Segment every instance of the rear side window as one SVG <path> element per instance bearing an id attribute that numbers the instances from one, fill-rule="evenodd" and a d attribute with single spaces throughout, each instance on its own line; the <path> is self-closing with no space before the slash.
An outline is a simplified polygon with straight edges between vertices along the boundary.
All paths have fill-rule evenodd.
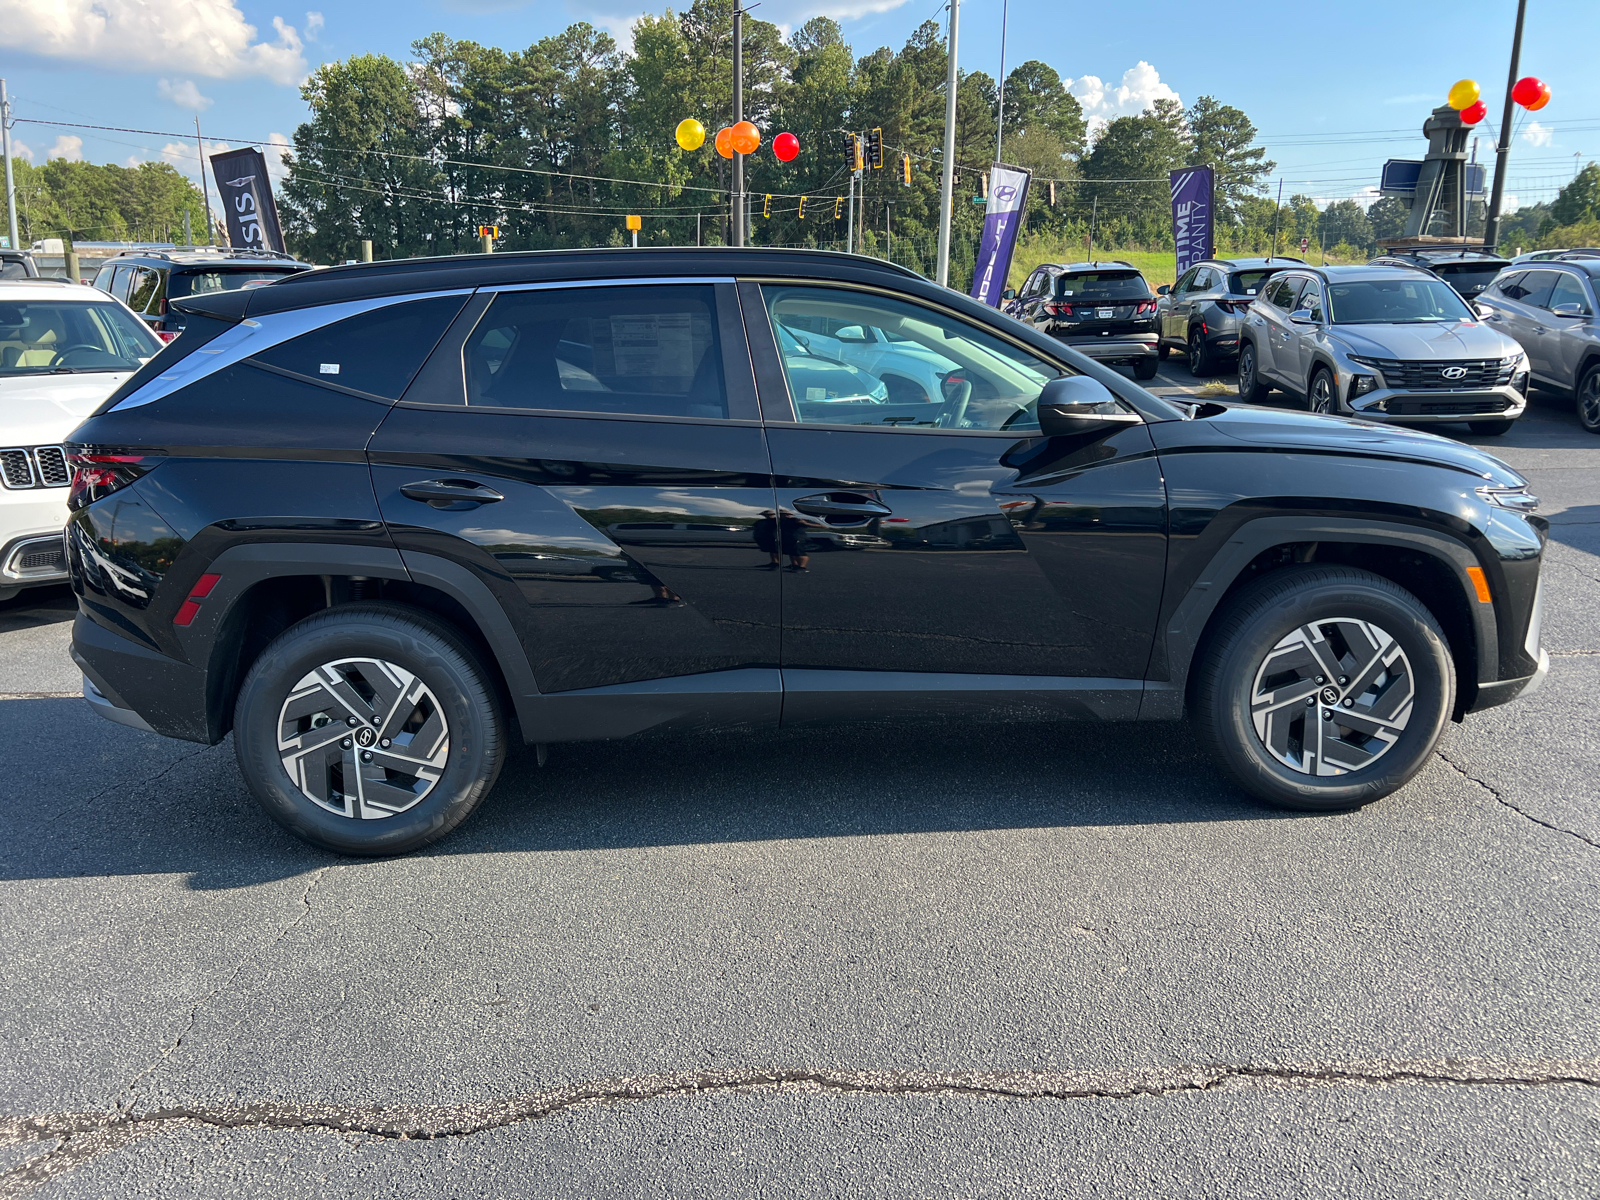
<path id="1" fill-rule="evenodd" d="M 128 304 L 136 313 L 145 313 L 153 308 L 164 272 L 149 268 L 138 268 L 134 274 L 129 292 Z"/>
<path id="2" fill-rule="evenodd" d="M 253 360 L 322 383 L 328 383 L 391 400 L 398 399 L 467 299 L 463 294 L 396 303 L 335 322 L 255 355 Z"/>
<path id="3" fill-rule="evenodd" d="M 1149 299 L 1151 295 L 1148 286 L 1140 273 L 1132 270 L 1089 272 L 1058 276 L 1056 296 L 1064 298 L 1071 297 L 1084 301 Z"/>
<path id="4" fill-rule="evenodd" d="M 25 263 L 17 260 L 0 260 L 0 279 L 21 279 L 30 277 Z"/>
<path id="5" fill-rule="evenodd" d="M 643 285 L 504 293 L 496 298 L 466 343 L 463 351 L 468 405 L 619 414 L 727 418 L 728 407 L 711 285 Z"/>

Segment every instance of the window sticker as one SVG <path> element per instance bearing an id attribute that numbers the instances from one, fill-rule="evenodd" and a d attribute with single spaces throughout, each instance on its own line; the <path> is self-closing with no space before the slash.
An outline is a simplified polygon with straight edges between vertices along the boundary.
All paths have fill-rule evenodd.
<path id="1" fill-rule="evenodd" d="M 320 363 L 319 373 L 326 375 L 339 375 L 341 364 L 335 363 Z"/>
<path id="2" fill-rule="evenodd" d="M 613 315 L 607 320 L 594 320 L 594 354 L 599 376 L 640 377 L 687 377 L 693 375 L 695 366 L 691 325 L 692 313 L 670 313 Z"/>

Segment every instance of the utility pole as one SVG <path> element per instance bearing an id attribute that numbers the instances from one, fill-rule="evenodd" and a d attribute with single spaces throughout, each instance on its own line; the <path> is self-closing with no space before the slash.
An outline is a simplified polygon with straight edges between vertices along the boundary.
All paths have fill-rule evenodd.
<path id="1" fill-rule="evenodd" d="M 886 200 L 885 207 L 886 243 L 885 260 L 892 262 L 892 208 L 896 202 Z"/>
<path id="2" fill-rule="evenodd" d="M 1098 194 L 1092 198 L 1092 207 L 1091 224 L 1088 241 L 1088 260 L 1091 264 L 1094 262 L 1093 247 L 1094 236 L 1097 220 Z"/>
<path id="3" fill-rule="evenodd" d="M 1276 257 L 1282 199 L 1283 181 L 1280 176 L 1280 181 L 1275 209 L 1272 247 L 1268 259 Z"/>
<path id="4" fill-rule="evenodd" d="M 996 162 L 1003 161 L 1002 151 L 1003 145 L 1005 74 L 1006 42 L 1009 0 L 1003 0 L 1002 13 L 1002 35 L 1001 39 L 997 113 L 997 139 Z"/>
<path id="5" fill-rule="evenodd" d="M 947 51 L 947 88 L 944 141 L 940 193 L 941 198 L 937 256 L 936 279 L 939 285 L 948 287 L 953 197 L 957 79 L 958 24 L 960 0 L 949 0 L 950 12 Z"/>
<path id="6" fill-rule="evenodd" d="M 853 170 L 849 180 L 847 230 L 847 253 L 855 253 L 855 200 L 856 174 Z"/>
<path id="7" fill-rule="evenodd" d="M 743 9 L 742 0 L 735 0 L 732 17 L 733 53 L 733 125 L 743 121 L 743 80 L 742 39 Z M 745 245 L 744 171 L 744 155 L 735 150 L 732 165 L 732 195 L 734 212 L 732 238 L 734 246 L 741 247 Z"/>
<path id="8" fill-rule="evenodd" d="M 15 190 L 10 142 L 10 129 L 11 123 L 9 101 L 7 97 L 5 80 L 0 78 L 0 152 L 4 157 L 4 178 L 10 248 L 20 249 L 17 217 L 15 203 Z"/>
<path id="9" fill-rule="evenodd" d="M 200 177 L 206 213 L 207 244 L 214 238 L 214 223 L 209 198 L 208 186 L 206 180 L 206 162 L 197 114 L 194 118 L 197 138 L 197 151 L 199 155 Z"/>
<path id="10" fill-rule="evenodd" d="M 1501 210 L 1508 164 L 1513 116 L 1513 104 L 1512 91 L 1517 79 L 1520 63 L 1520 53 L 1527 0 L 1518 0 L 1518 5 L 1502 119 L 1498 137 L 1496 167 L 1486 221 L 1484 239 L 1485 247 L 1492 252 L 1497 246 Z"/>

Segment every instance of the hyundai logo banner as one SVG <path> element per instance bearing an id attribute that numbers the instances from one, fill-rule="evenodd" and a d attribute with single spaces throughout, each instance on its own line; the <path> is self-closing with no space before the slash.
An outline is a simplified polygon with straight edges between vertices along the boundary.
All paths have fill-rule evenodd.
<path id="1" fill-rule="evenodd" d="M 213 171 L 226 217 L 230 244 L 237 249 L 284 251 L 284 243 L 267 171 L 266 159 L 259 150 L 252 148 L 228 151 L 211 156 Z"/>
<path id="2" fill-rule="evenodd" d="M 1170 182 L 1174 237 L 1177 258 L 1176 273 L 1180 277 L 1194 265 L 1212 257 L 1214 252 L 1214 206 L 1213 199 L 1214 173 L 1211 167 L 1196 167 L 1170 173 Z"/>
<path id="3" fill-rule="evenodd" d="M 1031 173 L 1027 170 L 995 163 L 990 172 L 990 187 L 981 241 L 976 261 L 971 296 L 992 307 L 1000 306 L 1023 217 Z"/>

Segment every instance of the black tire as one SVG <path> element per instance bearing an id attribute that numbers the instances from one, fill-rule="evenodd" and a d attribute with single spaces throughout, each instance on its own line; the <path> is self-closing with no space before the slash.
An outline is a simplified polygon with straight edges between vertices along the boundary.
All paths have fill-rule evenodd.
<path id="1" fill-rule="evenodd" d="M 1204 336 L 1199 330 L 1195 329 L 1190 331 L 1187 349 L 1188 367 L 1191 375 L 1197 378 L 1203 378 L 1213 373 L 1214 367 L 1213 356 Z"/>
<path id="2" fill-rule="evenodd" d="M 474 810 L 495 783 L 507 751 L 505 722 L 494 686 L 469 646 L 449 628 L 425 614 L 403 606 L 375 603 L 327 609 L 285 630 L 260 654 L 239 693 L 234 718 L 235 753 L 243 776 L 259 803 L 274 820 L 308 843 L 346 855 L 390 855 L 406 853 L 445 836 Z M 317 732 L 340 724 L 328 718 L 346 689 L 300 686 L 331 667 L 353 683 L 355 694 L 364 694 L 370 680 L 395 691 L 392 705 L 377 689 L 369 699 L 370 723 L 358 721 L 351 737 L 335 742 Z M 297 767 L 313 791 L 321 789 L 340 812 L 313 799 L 291 775 L 279 750 L 279 733 L 297 720 L 297 737 L 306 739 Z M 343 780 L 352 765 L 361 781 L 355 797 L 343 797 Z M 317 715 L 293 716 L 292 703 Z M 431 739 L 412 752 L 413 741 Z M 386 725 L 380 707 L 393 714 Z M 387 730 L 393 739 L 378 741 Z"/>
<path id="3" fill-rule="evenodd" d="M 1583 428 L 1591 433 L 1600 434 L 1600 362 L 1589 366 L 1580 378 L 1575 391 L 1576 406 L 1578 418 Z"/>
<path id="4" fill-rule="evenodd" d="M 1271 388 L 1261 380 L 1256 364 L 1255 349 L 1251 343 L 1246 340 L 1241 339 L 1237 363 L 1238 395 L 1242 402 L 1256 404 L 1263 403 Z"/>
<path id="5" fill-rule="evenodd" d="M 1164 362 L 1169 358 L 1170 352 L 1170 347 L 1164 343 L 1159 343 L 1157 350 L 1157 356 L 1158 360 Z"/>
<path id="6" fill-rule="evenodd" d="M 1311 412 L 1326 415 L 1337 415 L 1339 411 L 1339 403 L 1336 384 L 1332 373 L 1326 368 L 1319 367 L 1313 374 L 1307 387 L 1306 400 L 1307 409 Z"/>
<path id="7" fill-rule="evenodd" d="M 1217 616 L 1196 664 L 1191 695 L 1193 717 L 1202 736 L 1226 771 L 1250 794 L 1276 807 L 1311 812 L 1343 811 L 1372 802 L 1400 788 L 1424 765 L 1436 746 L 1455 705 L 1455 672 L 1446 641 L 1432 614 L 1415 596 L 1391 581 L 1364 570 L 1331 566 L 1295 568 L 1275 573 L 1246 588 Z M 1377 657 L 1401 653 L 1377 678 L 1382 686 L 1354 695 L 1364 676 L 1342 676 L 1319 683 L 1311 673 L 1286 683 L 1296 654 L 1316 672 L 1324 660 L 1297 649 L 1297 636 L 1309 627 L 1323 634 L 1323 653 L 1357 645 L 1343 640 L 1346 630 L 1360 638 L 1375 629 L 1390 638 Z M 1388 745 L 1338 725 L 1338 716 L 1376 728 L 1383 723 L 1366 720 L 1361 705 L 1374 714 L 1407 702 L 1406 681 L 1410 682 L 1409 703 L 1388 732 Z M 1273 695 L 1292 699 L 1255 710 L 1256 691 L 1270 683 Z M 1349 682 L 1352 707 L 1325 690 L 1340 692 L 1339 678 Z M 1283 738 L 1285 759 L 1269 750 L 1267 738 Z M 1340 661 L 1359 664 L 1375 641 Z M 1298 749 L 1292 729 L 1301 721 Z M 1263 736 L 1257 721 L 1272 722 Z M 1341 773 L 1319 774 L 1328 764 Z M 1325 729 L 1339 737 L 1315 736 Z"/>
<path id="8" fill-rule="evenodd" d="M 1475 435 L 1486 436 L 1497 436 L 1502 435 L 1510 431 L 1514 424 L 1514 420 L 1501 419 L 1503 420 L 1494 420 L 1472 421 L 1468 423 L 1470 431 Z"/>
<path id="9" fill-rule="evenodd" d="M 1159 364 L 1157 358 L 1149 357 L 1137 361 L 1134 365 L 1134 377 L 1140 381 L 1148 381 L 1156 377 Z"/>

